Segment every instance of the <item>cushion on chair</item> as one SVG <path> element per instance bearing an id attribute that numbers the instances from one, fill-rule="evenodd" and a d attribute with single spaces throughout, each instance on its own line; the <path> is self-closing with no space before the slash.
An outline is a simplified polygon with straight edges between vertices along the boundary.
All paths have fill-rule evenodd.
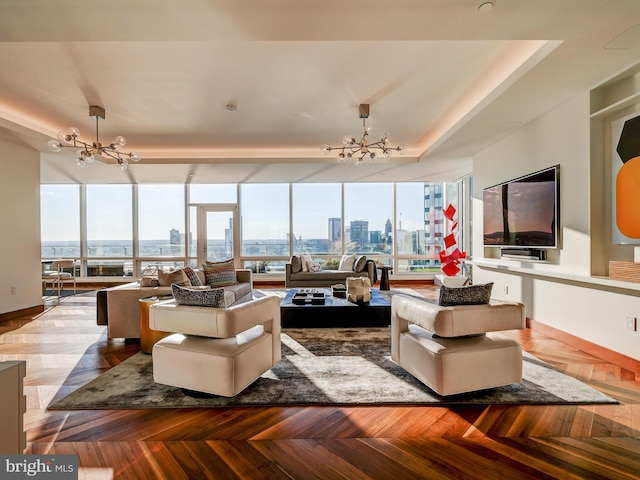
<path id="1" fill-rule="evenodd" d="M 488 304 L 490 300 L 493 282 L 485 284 L 480 284 L 458 287 L 449 287 L 442 285 L 440 289 L 439 300 L 439 305 L 443 306 L 466 305 L 471 305 Z"/>
<path id="2" fill-rule="evenodd" d="M 158 278 L 159 286 L 170 286 L 175 283 L 182 286 L 189 285 L 191 284 L 188 277 L 182 269 L 167 273 L 166 273 L 160 269 L 158 272 Z"/>
<path id="3" fill-rule="evenodd" d="M 202 266 L 205 273 L 206 284 L 215 287 L 222 287 L 230 285 L 234 285 L 238 283 L 237 281 L 234 263 L 234 259 L 230 259 L 222 262 L 207 262 Z"/>
<path id="4" fill-rule="evenodd" d="M 176 284 L 172 284 L 172 293 L 177 305 L 185 305 L 218 308 L 225 308 L 226 306 L 225 297 L 223 288 L 219 288 L 204 290 L 194 290 L 182 287 Z"/>

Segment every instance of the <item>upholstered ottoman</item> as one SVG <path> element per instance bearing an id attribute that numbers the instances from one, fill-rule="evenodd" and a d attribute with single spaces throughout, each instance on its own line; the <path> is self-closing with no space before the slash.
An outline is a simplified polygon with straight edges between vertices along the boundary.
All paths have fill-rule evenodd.
<path id="1" fill-rule="evenodd" d="M 271 368 L 273 359 L 271 334 L 265 332 L 262 326 L 256 326 L 236 336 L 228 338 L 213 338 L 179 334 L 174 334 L 159 341 L 152 348 L 154 382 L 202 392 L 229 397 L 235 396 L 252 383 L 263 373 Z"/>
<path id="2" fill-rule="evenodd" d="M 516 341 L 496 334 L 472 336 L 463 338 L 445 338 L 435 336 L 426 330 L 415 325 L 410 325 L 409 330 L 400 334 L 399 343 L 402 359 L 402 367 L 440 395 L 445 396 L 522 382 L 522 352 L 520 344 Z"/>

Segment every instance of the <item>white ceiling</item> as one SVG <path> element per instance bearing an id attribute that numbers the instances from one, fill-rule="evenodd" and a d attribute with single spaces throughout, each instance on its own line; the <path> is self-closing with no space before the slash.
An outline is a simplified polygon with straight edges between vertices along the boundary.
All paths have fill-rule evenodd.
<path id="1" fill-rule="evenodd" d="M 0 15 L 0 137 L 42 150 L 41 174 L 43 183 L 193 182 L 198 183 L 241 182 L 420 181 L 453 180 L 471 172 L 471 156 L 558 105 L 640 61 L 640 0 L 495 0 L 492 11 L 479 13 L 480 0 L 88 0 L 1 0 Z M 104 144 L 118 134 L 128 137 L 125 149 L 138 151 L 144 159 L 123 173 L 111 164 L 93 164 L 77 168 L 72 153 L 50 153 L 45 143 L 59 131 L 75 125 L 86 142 L 95 140 L 95 122 L 88 114 L 89 104 L 106 108 L 106 119 L 100 122 L 100 139 Z M 371 115 L 367 122 L 377 134 L 389 130 L 395 144 L 408 147 L 408 154 L 358 166 L 336 164 L 334 156 L 321 156 L 320 144 L 340 145 L 343 134 L 361 134 L 358 104 L 370 103 Z M 223 108 L 232 102 L 238 109 L 231 113 Z"/>

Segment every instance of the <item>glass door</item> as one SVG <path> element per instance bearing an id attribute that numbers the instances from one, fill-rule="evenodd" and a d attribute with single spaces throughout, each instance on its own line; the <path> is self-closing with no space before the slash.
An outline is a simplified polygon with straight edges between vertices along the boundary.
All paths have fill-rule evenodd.
<path id="1" fill-rule="evenodd" d="M 202 265 L 205 261 L 218 262 L 232 258 L 236 259 L 236 268 L 238 268 L 239 260 L 236 253 L 239 252 L 237 231 L 238 227 L 237 210 L 237 205 L 199 205 L 198 210 L 198 265 Z"/>

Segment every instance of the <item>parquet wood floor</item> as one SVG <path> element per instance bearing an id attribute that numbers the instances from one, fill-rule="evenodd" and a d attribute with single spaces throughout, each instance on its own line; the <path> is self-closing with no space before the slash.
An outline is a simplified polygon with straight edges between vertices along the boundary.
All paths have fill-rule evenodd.
<path id="1" fill-rule="evenodd" d="M 426 479 L 640 479 L 640 383 L 635 374 L 531 330 L 508 332 L 532 354 L 621 401 L 619 405 L 511 406 L 469 406 L 452 408 L 425 406 L 246 408 L 92 411 L 46 411 L 47 404 L 59 389 L 73 390 L 140 350 L 137 341 L 107 340 L 105 327 L 95 325 L 95 295 L 85 294 L 63 300 L 60 304 L 32 318 L 25 317 L 0 323 L 0 360 L 23 359 L 27 361 L 25 388 L 28 409 L 25 418 L 28 440 L 27 453 L 78 454 L 81 478 L 110 479 Z M 426 294 L 434 294 L 432 285 L 411 287 Z"/>

